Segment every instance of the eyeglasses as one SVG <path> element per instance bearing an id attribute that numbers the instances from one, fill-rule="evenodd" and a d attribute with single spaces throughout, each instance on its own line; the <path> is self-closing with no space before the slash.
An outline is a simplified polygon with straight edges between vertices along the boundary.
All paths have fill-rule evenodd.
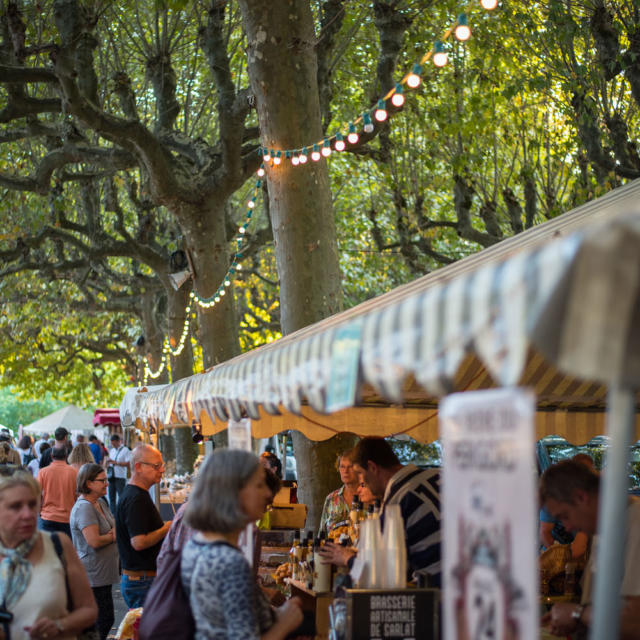
<path id="1" fill-rule="evenodd" d="M 140 461 L 140 464 L 144 464 L 153 467 L 156 471 L 164 467 L 164 462 L 156 463 L 152 463 L 144 461 Z"/>
<path id="2" fill-rule="evenodd" d="M 107 483 L 107 478 L 95 478 L 91 481 L 97 481 L 103 483 Z"/>

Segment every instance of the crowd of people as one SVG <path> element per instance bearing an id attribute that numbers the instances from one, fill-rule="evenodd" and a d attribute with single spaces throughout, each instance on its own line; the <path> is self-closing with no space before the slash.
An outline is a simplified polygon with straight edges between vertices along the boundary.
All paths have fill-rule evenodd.
<path id="1" fill-rule="evenodd" d="M 90 435 L 88 444 L 80 434 L 73 443 L 66 428 L 59 427 L 50 441 L 46 433 L 34 442 L 30 436 L 24 435 L 13 448 L 9 434 L 0 432 L 0 568 L 1 638 L 73 638 L 88 628 L 104 640 L 115 622 L 112 586 L 120 580 L 120 554 L 116 542 L 116 492 L 110 504 L 105 498 L 110 483 L 106 473 L 117 463 L 113 459 L 121 447 L 119 435 L 113 434 L 109 451 L 95 435 Z M 131 453 L 127 448 L 127 453 L 120 452 L 118 460 L 129 460 Z"/>
<path id="2" fill-rule="evenodd" d="M 82 437 L 72 447 L 65 429 L 58 429 L 52 443 L 21 439 L 15 448 L 4 438 L 0 443 L 0 639 L 73 639 L 91 629 L 104 640 L 114 623 L 113 584 L 120 582 L 123 598 L 130 609 L 154 604 L 154 587 L 162 583 L 157 573 L 172 571 L 172 558 L 180 557 L 177 577 L 192 614 L 196 640 L 239 638 L 275 640 L 308 636 L 300 600 L 292 598 L 283 603 L 281 594 L 258 585 L 259 540 L 256 525 L 279 490 L 281 469 L 269 454 L 259 457 L 247 452 L 223 449 L 212 452 L 201 467 L 188 502 L 181 507 L 173 521 L 163 522 L 149 492 L 165 473 L 161 451 L 145 443 L 129 450 L 114 433 L 109 451 L 93 435 L 87 444 Z M 326 497 L 319 530 L 323 537 L 348 519 L 351 502 L 380 503 L 379 519 L 384 522 L 386 506 L 399 505 L 404 525 L 409 580 L 438 588 L 441 582 L 440 471 L 402 464 L 386 440 L 369 436 L 338 457 L 337 467 L 342 485 Z M 553 465 L 540 479 L 540 502 L 552 527 L 541 525 L 541 536 L 560 525 L 574 538 L 585 537 L 575 549 L 586 557 L 581 603 L 557 603 L 542 620 L 555 636 L 588 631 L 591 620 L 591 581 L 598 513 L 599 476 L 590 462 L 578 458 Z M 625 571 L 622 583 L 621 638 L 637 637 L 640 602 L 640 503 L 630 500 Z M 326 563 L 351 566 L 358 551 L 329 541 L 319 550 Z"/>

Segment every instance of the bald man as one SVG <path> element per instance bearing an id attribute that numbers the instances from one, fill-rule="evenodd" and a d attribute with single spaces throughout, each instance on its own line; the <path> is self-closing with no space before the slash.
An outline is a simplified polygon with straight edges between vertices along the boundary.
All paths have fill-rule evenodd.
<path id="1" fill-rule="evenodd" d="M 156 574 L 156 560 L 163 540 L 172 522 L 164 522 L 152 500 L 148 490 L 160 480 L 165 469 L 161 453 L 152 445 L 139 445 L 133 450 L 130 463 L 132 475 L 118 501 L 116 516 L 116 538 L 122 566 L 121 591 L 126 604 L 130 608 L 141 607 Z"/>

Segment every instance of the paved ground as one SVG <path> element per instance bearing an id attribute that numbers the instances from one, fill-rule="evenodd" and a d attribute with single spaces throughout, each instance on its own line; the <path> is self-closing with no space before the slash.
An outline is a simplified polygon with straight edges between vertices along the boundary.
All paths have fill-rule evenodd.
<path id="1" fill-rule="evenodd" d="M 112 628 L 108 638 L 115 638 L 117 630 L 128 609 L 122 597 L 120 589 L 120 583 L 113 585 L 113 593 L 115 616 L 115 620 L 114 627 Z"/>

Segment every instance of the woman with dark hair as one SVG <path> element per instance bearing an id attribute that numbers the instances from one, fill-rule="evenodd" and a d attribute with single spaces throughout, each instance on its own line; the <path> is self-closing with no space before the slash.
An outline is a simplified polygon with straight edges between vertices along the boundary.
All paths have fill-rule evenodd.
<path id="1" fill-rule="evenodd" d="M 17 451 L 20 456 L 20 464 L 23 466 L 27 466 L 34 457 L 31 450 L 32 446 L 32 438 L 28 435 L 24 435 L 18 443 L 17 447 Z"/>
<path id="2" fill-rule="evenodd" d="M 274 612 L 259 589 L 250 565 L 238 547 L 238 536 L 247 524 L 261 517 L 272 495 L 265 481 L 265 470 L 255 455 L 244 451 L 224 449 L 215 451 L 207 458 L 200 471 L 186 509 L 185 520 L 197 532 L 183 550 L 181 568 L 182 583 L 189 599 L 196 625 L 195 640 L 226 640 L 233 637 L 248 640 L 282 640 L 299 626 L 303 619 L 299 600 L 294 597 Z"/>
<path id="3" fill-rule="evenodd" d="M 118 562 L 119 558 L 116 544 L 115 521 L 104 497 L 107 491 L 107 481 L 105 469 L 100 465 L 93 463 L 87 463 L 80 468 L 77 478 L 77 486 L 78 498 L 71 512 L 70 521 L 73 543 L 86 570 L 92 590 L 98 605 L 98 618 L 97 625 L 102 640 L 106 638 L 115 620 L 112 592 L 112 584 L 119 582 Z"/>

